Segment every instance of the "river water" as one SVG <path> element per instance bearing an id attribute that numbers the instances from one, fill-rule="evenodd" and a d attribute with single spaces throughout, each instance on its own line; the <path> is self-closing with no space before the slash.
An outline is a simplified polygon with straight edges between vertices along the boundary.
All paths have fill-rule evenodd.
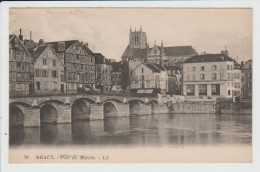
<path id="1" fill-rule="evenodd" d="M 55 125 L 51 124 L 44 124 L 40 127 L 18 128 L 10 127 L 9 143 L 11 147 L 33 146 L 76 145 L 95 146 L 93 147 L 106 146 L 157 146 L 171 146 L 175 147 L 196 146 L 213 146 L 222 145 L 226 146 L 237 145 L 251 146 L 252 140 L 252 115 L 227 115 L 205 114 L 159 114 L 157 115 L 151 115 L 135 116 L 120 118 L 115 118 L 111 117 L 103 120 L 89 121 L 74 121 L 70 124 L 59 124 Z"/>

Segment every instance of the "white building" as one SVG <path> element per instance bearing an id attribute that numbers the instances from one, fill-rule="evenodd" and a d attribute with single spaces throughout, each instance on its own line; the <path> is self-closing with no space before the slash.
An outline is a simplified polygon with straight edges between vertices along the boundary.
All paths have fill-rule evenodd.
<path id="1" fill-rule="evenodd" d="M 168 93 L 168 79 L 167 70 L 162 66 L 158 64 L 148 64 L 142 63 L 139 65 L 131 71 L 130 72 L 131 90 L 136 90 L 136 93 L 145 94 L 159 93 L 166 94 L 167 91 Z"/>
<path id="2" fill-rule="evenodd" d="M 236 95 L 234 95 L 234 81 L 236 81 L 234 78 L 234 73 L 240 73 L 236 70 L 234 70 L 234 62 L 231 58 L 224 54 L 206 54 L 204 55 L 197 55 L 190 58 L 183 63 L 183 95 L 188 96 L 193 96 L 194 98 L 213 97 L 231 98 Z M 238 74 L 238 75 L 240 79 L 240 75 Z"/>

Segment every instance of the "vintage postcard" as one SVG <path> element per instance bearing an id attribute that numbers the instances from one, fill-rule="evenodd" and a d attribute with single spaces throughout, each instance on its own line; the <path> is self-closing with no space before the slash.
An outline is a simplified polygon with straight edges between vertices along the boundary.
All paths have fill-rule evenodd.
<path id="1" fill-rule="evenodd" d="M 252 162 L 252 127 L 253 41 L 253 8 L 130 8 L 122 7 L 118 8 L 60 7 L 11 7 L 9 11 L 9 105 L 8 160 L 9 164 L 56 163 L 248 163 Z"/>

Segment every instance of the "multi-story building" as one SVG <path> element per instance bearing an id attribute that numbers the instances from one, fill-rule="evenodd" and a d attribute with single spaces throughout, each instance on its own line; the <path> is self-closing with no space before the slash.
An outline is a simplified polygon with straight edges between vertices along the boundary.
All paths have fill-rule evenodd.
<path id="1" fill-rule="evenodd" d="M 93 53 L 95 54 L 95 58 L 96 74 L 96 88 L 101 90 L 102 93 L 109 93 L 111 89 L 111 87 L 112 81 L 111 83 L 112 66 L 110 64 L 106 63 L 106 58 L 100 53 Z"/>
<path id="2" fill-rule="evenodd" d="M 139 65 L 131 71 L 130 72 L 131 89 L 131 93 L 142 94 L 155 94 L 159 93 L 166 94 L 167 91 L 168 93 L 168 76 L 167 71 L 162 65 L 158 64 L 152 64 L 142 63 Z"/>
<path id="3" fill-rule="evenodd" d="M 247 99 L 252 98 L 252 60 L 248 60 L 244 65 L 242 62 L 241 67 L 241 72 L 242 78 L 241 76 L 242 87 L 242 91 L 241 89 L 242 98 L 246 98 Z"/>
<path id="4" fill-rule="evenodd" d="M 182 89 L 182 79 L 181 68 L 177 66 L 167 66 L 164 68 L 166 68 L 168 75 L 168 90 L 167 94 L 174 95 L 181 95 Z"/>
<path id="5" fill-rule="evenodd" d="M 241 68 L 239 64 L 238 63 L 234 63 L 234 68 L 233 72 L 234 71 L 233 75 L 234 79 L 233 84 L 232 82 L 228 84 L 229 88 L 231 86 L 233 86 L 233 91 L 232 95 L 236 97 L 240 97 L 241 95 Z"/>
<path id="6" fill-rule="evenodd" d="M 34 66 L 34 90 L 36 95 L 53 95 L 57 94 L 64 93 L 65 89 L 64 74 L 64 65 L 50 45 L 39 45 L 39 46 L 35 48 L 33 52 L 31 52 L 31 57 L 33 58 Z"/>
<path id="7" fill-rule="evenodd" d="M 84 92 L 87 88 L 92 87 L 95 83 L 95 61 L 94 57 L 88 54 L 88 53 L 81 43 L 77 40 L 73 40 L 71 41 L 67 41 L 49 42 L 44 44 L 48 45 L 47 44 L 52 46 L 59 58 L 60 59 L 61 59 L 65 66 L 64 71 L 65 80 L 66 84 L 66 92 L 70 94 L 74 94 L 80 92 Z"/>
<path id="8" fill-rule="evenodd" d="M 26 48 L 23 43 L 23 37 L 21 34 L 21 29 L 20 32 L 19 38 L 15 35 L 9 35 L 9 90 L 10 96 L 21 96 L 28 95 L 33 92 L 33 66 L 31 56 L 27 49 Z"/>
<path id="9" fill-rule="evenodd" d="M 111 79 L 111 91 L 114 92 L 122 92 L 122 73 L 121 62 L 113 62 L 109 64 L 112 66 Z"/>
<path id="10" fill-rule="evenodd" d="M 192 56 L 197 55 L 197 52 L 191 47 L 193 46 L 178 46 L 164 47 L 162 41 L 161 46 L 156 45 L 156 41 L 152 48 L 149 48 L 147 41 L 146 33 L 142 31 L 141 27 L 139 31 L 134 31 L 133 33 L 132 29 L 130 29 L 129 40 L 129 44 L 125 50 L 122 56 L 122 61 L 124 62 L 133 59 L 136 61 L 146 62 L 151 63 L 155 63 L 168 66 L 180 66 L 182 62 Z"/>
<path id="11" fill-rule="evenodd" d="M 234 60 L 229 57 L 225 54 L 207 54 L 203 55 L 197 55 L 190 58 L 183 63 L 183 95 L 188 96 L 192 96 L 196 98 L 205 96 L 210 97 L 215 97 L 232 98 L 234 90 L 233 87 L 229 87 L 228 84 L 234 82 Z"/>

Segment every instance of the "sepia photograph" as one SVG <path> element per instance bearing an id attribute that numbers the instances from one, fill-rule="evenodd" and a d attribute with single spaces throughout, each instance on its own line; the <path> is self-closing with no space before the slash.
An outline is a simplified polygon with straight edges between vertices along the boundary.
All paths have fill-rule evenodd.
<path id="1" fill-rule="evenodd" d="M 52 8 L 48 7 L 20 8 L 9 8 L 9 109 L 8 156 L 10 164 L 31 163 L 252 163 L 252 130 L 253 22 L 253 8 L 94 8 Z"/>

